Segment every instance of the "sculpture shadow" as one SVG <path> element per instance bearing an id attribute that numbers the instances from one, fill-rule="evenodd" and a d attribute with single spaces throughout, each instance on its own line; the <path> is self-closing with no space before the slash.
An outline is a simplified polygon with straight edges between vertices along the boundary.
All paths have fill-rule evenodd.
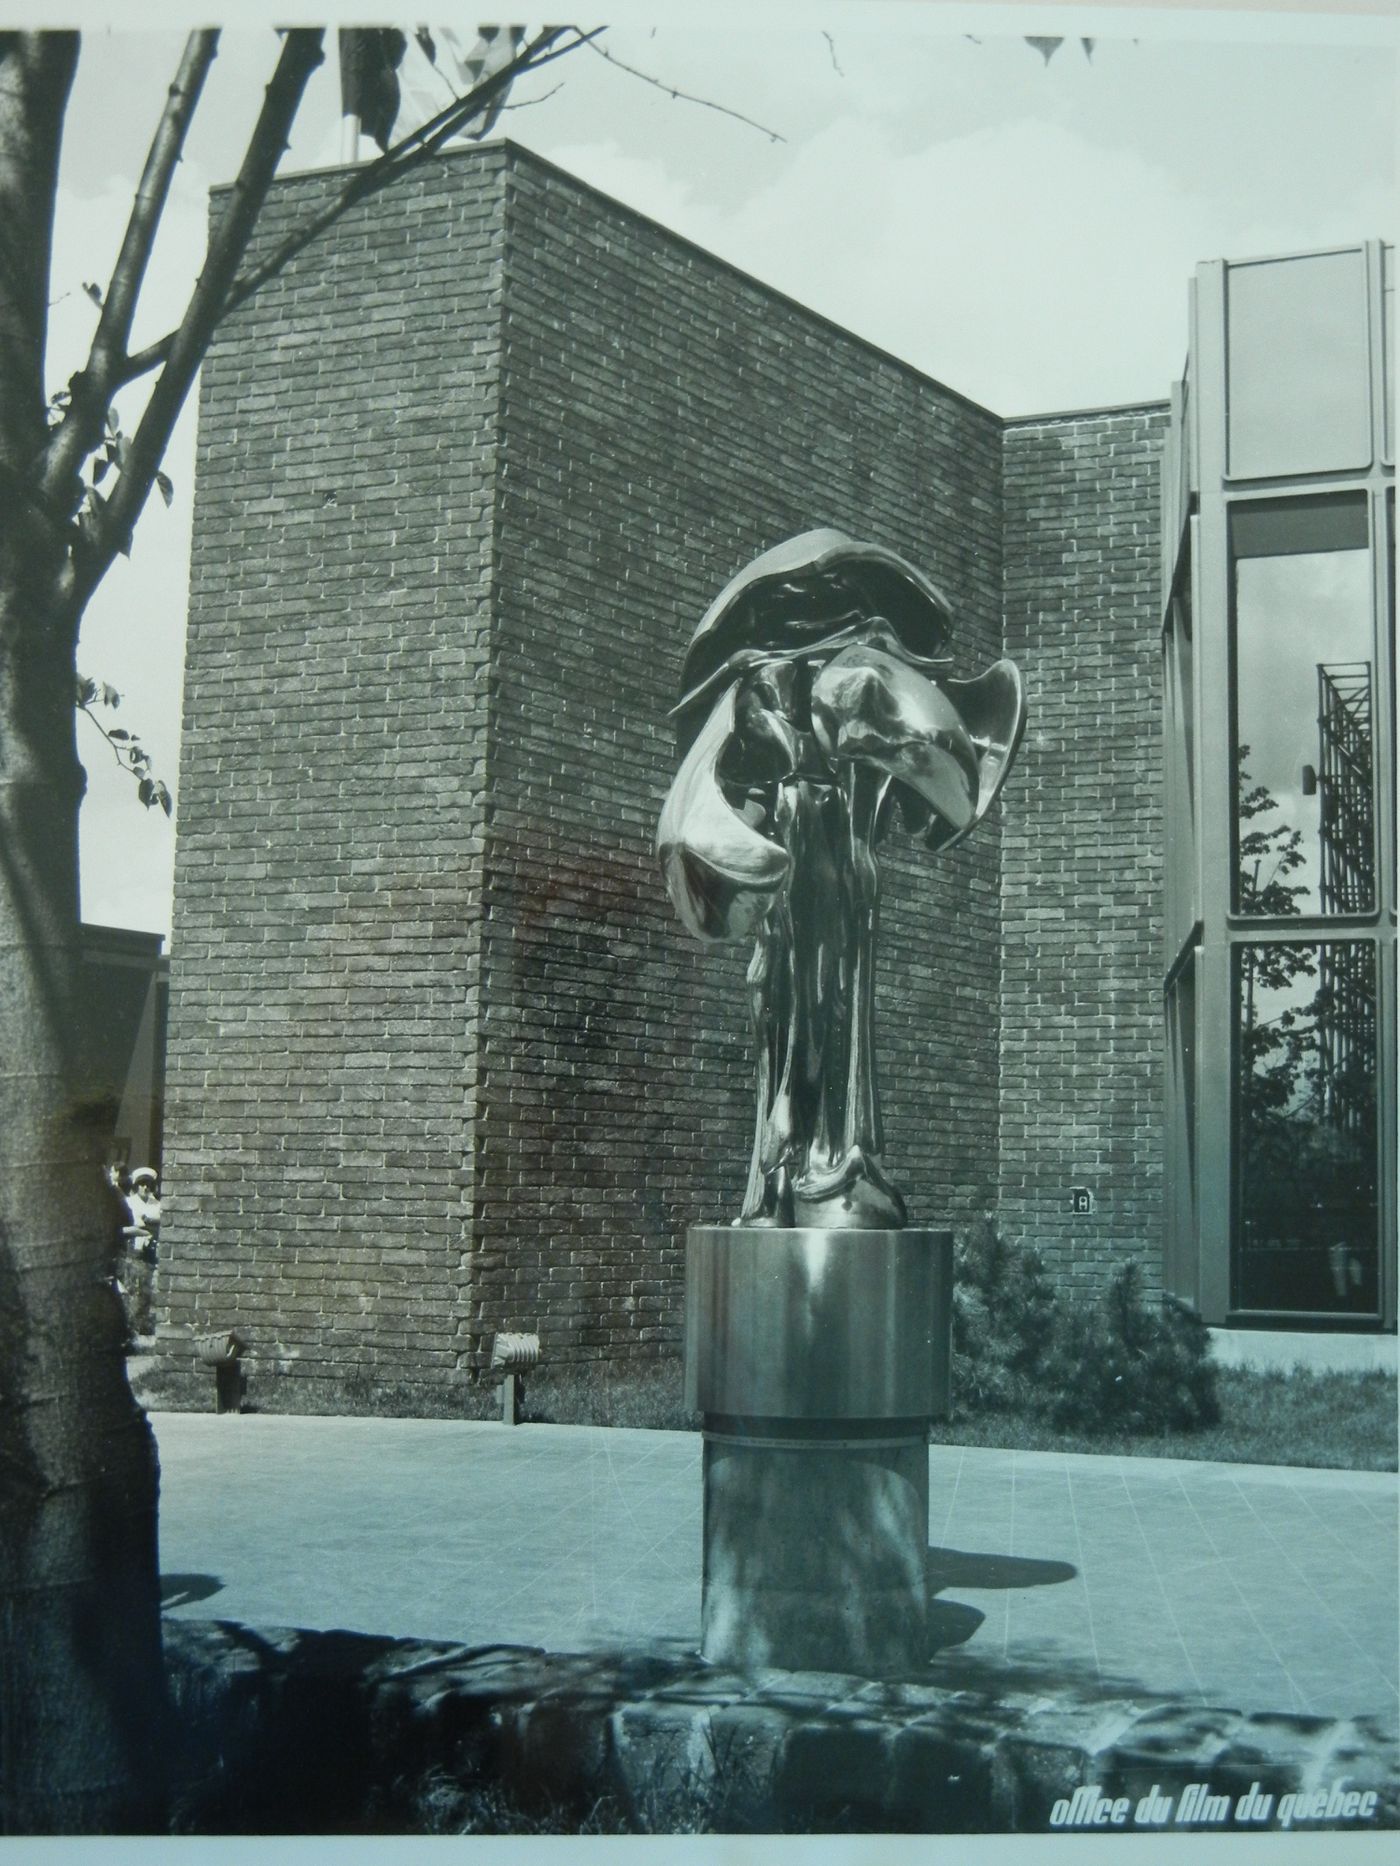
<path id="1" fill-rule="evenodd" d="M 945 1588 L 1005 1589 L 1053 1585 L 1073 1579 L 1078 1570 L 1064 1561 L 1010 1556 L 931 1547 L 927 1551 L 926 1580 L 928 1596 L 929 1656 L 968 1641 L 981 1625 L 986 1615 L 968 1604 L 937 1598 Z"/>
<path id="2" fill-rule="evenodd" d="M 161 1605 L 163 1609 L 173 1609 L 206 1599 L 223 1590 L 224 1584 L 218 1577 L 199 1573 L 175 1572 L 161 1575 Z"/>
<path id="3" fill-rule="evenodd" d="M 946 1649 L 963 1644 L 971 1638 L 985 1620 L 985 1614 L 980 1610 L 963 1603 L 941 1601 L 930 1597 L 928 1608 L 928 1638 L 927 1653 L 930 1658 Z"/>

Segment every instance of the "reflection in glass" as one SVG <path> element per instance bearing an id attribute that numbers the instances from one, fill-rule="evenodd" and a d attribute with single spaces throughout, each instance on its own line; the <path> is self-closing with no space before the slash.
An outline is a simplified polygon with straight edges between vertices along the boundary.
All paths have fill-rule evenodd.
<path id="1" fill-rule="evenodd" d="M 1381 639 L 1392 644 L 1389 677 L 1383 683 L 1386 691 L 1381 703 L 1388 706 L 1388 754 L 1382 756 L 1389 834 L 1385 857 L 1386 884 L 1393 912 L 1396 893 L 1397 851 L 1397 699 L 1394 643 L 1396 639 L 1396 526 L 1395 491 L 1393 485 L 1387 490 L 1385 508 L 1385 609 L 1381 619 Z"/>
<path id="2" fill-rule="evenodd" d="M 1319 799 L 1320 906 L 1324 914 L 1366 912 L 1375 904 L 1372 853 L 1372 700 L 1370 663 L 1319 663 L 1318 716 L 1320 767 L 1305 772 L 1304 790 Z"/>
<path id="3" fill-rule="evenodd" d="M 1369 353 L 1364 252 L 1358 250 L 1228 267 L 1228 470 L 1233 477 L 1271 476 L 1367 467 L 1371 459 Z"/>
<path id="4" fill-rule="evenodd" d="M 1166 718 L 1166 826 L 1167 895 L 1170 906 L 1169 932 L 1175 948 L 1197 916 L 1193 649 L 1189 599 L 1181 594 L 1173 598 L 1163 641 L 1164 655 L 1163 675 Z"/>
<path id="5" fill-rule="evenodd" d="M 1238 1042 L 1235 1093 L 1236 1160 L 1233 1307 L 1241 1310 L 1373 1314 L 1377 1307 L 1378 1232 L 1376 1080 L 1376 986 L 1374 946 L 1364 940 L 1242 945 L 1235 950 L 1235 1019 Z"/>
<path id="6" fill-rule="evenodd" d="M 1383 313 L 1383 340 L 1384 390 L 1382 400 L 1383 424 L 1383 458 L 1388 462 L 1393 460 L 1393 405 L 1395 390 L 1395 369 L 1394 248 L 1386 245 L 1382 250 Z"/>
<path id="7" fill-rule="evenodd" d="M 1166 997 L 1168 1092 L 1166 1204 L 1167 1233 L 1172 1269 L 1172 1289 L 1199 1299 L 1198 1265 L 1196 1259 L 1197 1213 L 1196 1109 L 1197 1031 L 1195 953 L 1188 955 L 1169 987 Z"/>
<path id="8" fill-rule="evenodd" d="M 1364 499 L 1343 496 L 1239 505 L 1232 514 L 1234 724 L 1236 772 L 1236 912 L 1253 916 L 1331 915 L 1375 910 L 1371 582 Z"/>

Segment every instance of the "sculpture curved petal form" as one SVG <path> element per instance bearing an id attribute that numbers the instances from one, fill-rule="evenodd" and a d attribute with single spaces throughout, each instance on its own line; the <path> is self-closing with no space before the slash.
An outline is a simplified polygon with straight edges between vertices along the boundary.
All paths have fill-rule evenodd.
<path id="1" fill-rule="evenodd" d="M 946 833 L 942 819 L 935 818 L 925 835 L 925 845 L 935 851 L 952 846 L 981 821 L 999 793 L 1012 766 L 1024 733 L 1026 705 L 1023 680 L 1015 664 L 1002 658 L 973 680 L 945 679 L 942 684 L 950 701 L 957 709 L 977 753 L 979 778 L 977 805 L 971 820 L 964 828 Z"/>
<path id="2" fill-rule="evenodd" d="M 980 772 L 977 751 L 956 706 L 939 685 L 881 649 L 860 645 L 843 650 L 824 667 L 813 684 L 811 706 L 814 731 L 823 751 L 833 763 L 858 762 L 884 771 L 927 802 L 954 834 L 966 833 L 975 820 L 979 798 Z"/>
<path id="3" fill-rule="evenodd" d="M 781 780 L 794 774 L 803 758 L 803 742 L 798 720 L 800 709 L 798 693 L 800 669 L 794 660 L 764 662 L 743 675 L 734 688 L 732 737 L 720 755 L 719 770 L 722 780 L 746 787 Z"/>
<path id="4" fill-rule="evenodd" d="M 952 617 L 946 598 L 915 566 L 885 546 L 856 540 L 830 527 L 801 533 L 759 555 L 729 582 L 706 611 L 688 646 L 682 680 L 682 697 L 673 711 L 683 752 L 717 691 L 738 673 L 772 659 L 818 652 L 825 658 L 846 643 L 865 637 L 872 617 L 881 617 L 905 660 L 924 667 L 943 654 L 951 637 Z"/>
<path id="5" fill-rule="evenodd" d="M 756 929 L 793 866 L 789 854 L 755 830 L 729 803 L 719 782 L 717 767 L 730 744 L 735 728 L 736 684 L 721 696 L 674 778 L 661 812 L 656 841 L 669 894 L 685 926 L 697 937 L 711 941 L 747 936 Z"/>
<path id="6" fill-rule="evenodd" d="M 874 961 L 879 885 L 876 851 L 896 796 L 905 825 L 935 851 L 952 846 L 980 822 L 1004 784 L 1022 736 L 1025 706 L 1020 673 L 1006 660 L 968 681 L 949 678 L 939 657 L 951 635 L 951 611 L 934 585 L 895 552 L 824 529 L 801 534 L 763 553 L 725 587 L 699 624 L 687 653 L 675 718 L 681 764 L 662 809 L 657 844 L 669 892 L 686 927 L 705 941 L 755 935 L 747 981 L 758 1063 L 754 1146 L 740 1224 L 839 1230 L 898 1229 L 906 1222 L 903 1198 L 884 1176 L 874 1048 Z"/>

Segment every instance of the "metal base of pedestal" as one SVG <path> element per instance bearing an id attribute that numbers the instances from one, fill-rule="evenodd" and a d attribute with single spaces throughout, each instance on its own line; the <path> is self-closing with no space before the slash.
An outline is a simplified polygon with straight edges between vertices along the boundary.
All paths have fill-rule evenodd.
<path id="1" fill-rule="evenodd" d="M 947 1409 L 953 1240 L 947 1232 L 695 1227 L 688 1235 L 686 1370 L 688 1403 L 705 1415 L 702 1652 L 712 1662 L 746 1669 L 761 1666 L 887 1675 L 918 1670 L 927 1660 L 928 1421 Z"/>

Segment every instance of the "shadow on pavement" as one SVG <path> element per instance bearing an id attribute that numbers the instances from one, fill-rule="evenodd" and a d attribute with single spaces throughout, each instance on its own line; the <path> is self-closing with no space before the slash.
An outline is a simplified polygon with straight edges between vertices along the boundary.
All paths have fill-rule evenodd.
<path id="1" fill-rule="evenodd" d="M 927 1553 L 927 1575 L 930 1595 L 951 1586 L 985 1589 L 1007 1589 L 1058 1584 L 1075 1578 L 1077 1570 L 1065 1561 L 1028 1558 L 930 1547 Z"/>
<path id="2" fill-rule="evenodd" d="M 928 1613 L 928 1654 L 930 1658 L 947 1648 L 966 1643 L 984 1622 L 985 1616 L 980 1610 L 962 1603 L 942 1601 L 930 1598 Z"/>
<path id="3" fill-rule="evenodd" d="M 218 1577 L 199 1573 L 177 1573 L 161 1575 L 161 1604 L 163 1609 L 173 1609 L 206 1599 L 223 1590 L 224 1584 Z"/>
<path id="4" fill-rule="evenodd" d="M 1006 1589 L 1050 1585 L 1073 1579 L 1077 1571 L 1072 1565 L 1061 1561 L 998 1555 L 929 1547 L 926 1566 L 929 1624 L 928 1654 L 930 1658 L 951 1647 L 965 1644 L 984 1622 L 985 1614 L 971 1605 L 936 1598 L 944 1588 Z"/>

